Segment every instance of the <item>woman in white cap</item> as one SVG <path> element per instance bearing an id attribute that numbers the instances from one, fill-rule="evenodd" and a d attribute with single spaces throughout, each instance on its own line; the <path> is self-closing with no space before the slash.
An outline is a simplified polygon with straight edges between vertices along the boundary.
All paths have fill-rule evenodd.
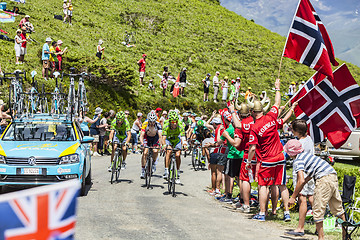
<path id="1" fill-rule="evenodd" d="M 21 46 L 24 41 L 25 40 L 22 40 L 21 36 L 21 32 L 22 32 L 19 28 L 16 32 L 15 41 L 14 40 L 15 44 L 14 46 L 15 50 L 16 60 L 16 64 L 20 64 L 19 60 L 21 51 Z"/>
<path id="2" fill-rule="evenodd" d="M 66 23 L 67 16 L 68 16 L 67 12 L 68 12 L 67 0 L 64 0 L 63 3 L 63 7 L 62 5 L 64 16 L 63 24 L 64 23 Z"/>
<path id="3" fill-rule="evenodd" d="M 100 60 L 102 59 L 102 55 L 104 51 L 105 47 L 100 46 L 103 44 L 103 40 L 101 39 L 100 39 L 97 47 L 97 51 L 96 55 Z"/>
<path id="4" fill-rule="evenodd" d="M 55 50 L 57 54 L 57 56 L 59 68 L 58 70 L 61 71 L 62 69 L 62 55 L 67 51 L 67 47 L 63 50 L 61 50 L 61 47 L 63 43 L 62 40 L 58 40 L 57 42 L 57 46 Z"/>
<path id="5" fill-rule="evenodd" d="M 131 129 L 131 138 L 132 148 L 132 152 L 137 154 L 138 153 L 137 148 L 138 142 L 138 138 L 140 131 L 140 130 L 142 126 L 142 121 L 141 121 L 143 114 L 140 112 L 138 112 L 137 115 L 137 119 L 135 120 Z"/>

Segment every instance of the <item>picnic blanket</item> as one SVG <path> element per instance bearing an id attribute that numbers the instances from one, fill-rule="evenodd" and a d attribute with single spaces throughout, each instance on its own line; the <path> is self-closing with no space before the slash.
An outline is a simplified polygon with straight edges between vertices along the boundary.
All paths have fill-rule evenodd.
<path id="1" fill-rule="evenodd" d="M 9 33 L 1 29 L 0 28 L 0 32 L 5 34 L 9 34 Z"/>
<path id="2" fill-rule="evenodd" d="M 0 15 L 0 22 L 6 23 L 7 22 L 15 22 L 15 17 L 9 14 L 1 12 Z"/>
<path id="3" fill-rule="evenodd" d="M 12 12 L 8 10 L 6 10 L 2 12 L 9 14 L 13 16 L 18 16 L 19 14 Z"/>

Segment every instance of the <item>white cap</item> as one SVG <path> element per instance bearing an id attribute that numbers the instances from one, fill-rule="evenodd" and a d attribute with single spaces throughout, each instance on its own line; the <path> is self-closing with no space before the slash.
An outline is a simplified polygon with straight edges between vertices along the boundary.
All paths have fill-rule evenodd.
<path id="1" fill-rule="evenodd" d="M 219 70 L 218 72 L 217 70 L 216 74 L 220 74 Z"/>
<path id="2" fill-rule="evenodd" d="M 52 40 L 49 36 L 47 39 L 46 37 L 46 42 L 52 42 Z"/>
<path id="3" fill-rule="evenodd" d="M 141 117 L 143 114 L 140 112 L 138 112 L 137 115 L 137 117 Z"/>

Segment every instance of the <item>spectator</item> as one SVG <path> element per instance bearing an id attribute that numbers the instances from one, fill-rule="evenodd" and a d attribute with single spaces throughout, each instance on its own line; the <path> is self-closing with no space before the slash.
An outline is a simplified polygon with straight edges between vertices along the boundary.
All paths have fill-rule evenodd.
<path id="1" fill-rule="evenodd" d="M 29 21 L 30 16 L 28 15 L 27 15 L 22 19 L 21 20 L 19 24 L 19 25 L 20 30 L 22 27 L 26 27 L 25 24 L 26 22 L 30 22 Z"/>
<path id="2" fill-rule="evenodd" d="M 218 70 L 213 78 L 213 82 L 214 94 L 214 99 L 213 97 L 214 102 L 217 102 L 217 97 L 219 90 L 219 76 L 220 72 L 219 74 Z"/>
<path id="3" fill-rule="evenodd" d="M 203 85 L 204 91 L 204 100 L 203 100 L 204 102 L 208 101 L 208 96 L 210 84 L 210 76 L 211 76 L 209 72 L 203 80 L 202 80 L 204 87 Z"/>
<path id="4" fill-rule="evenodd" d="M 68 3 L 67 7 L 68 11 L 67 12 L 67 16 L 69 20 L 69 25 L 72 25 L 72 20 L 73 10 L 73 6 L 71 0 L 69 0 Z"/>
<path id="5" fill-rule="evenodd" d="M 104 51 L 105 47 L 100 46 L 103 44 L 103 40 L 101 39 L 100 39 L 97 47 L 97 51 L 96 55 L 100 60 L 102 59 L 102 55 Z"/>
<path id="6" fill-rule="evenodd" d="M 51 44 L 52 40 L 49 36 L 47 39 L 46 37 L 46 42 L 43 46 L 42 51 L 42 57 L 43 65 L 42 74 L 44 79 L 47 80 L 48 78 L 48 71 L 50 67 L 50 61 L 49 63 L 50 53 L 49 44 Z"/>
<path id="7" fill-rule="evenodd" d="M 155 112 L 157 116 L 157 122 L 161 121 L 160 120 L 160 115 L 162 111 L 163 110 L 159 107 L 157 108 L 156 108 Z"/>
<path id="8" fill-rule="evenodd" d="M 63 6 L 62 6 L 64 14 L 63 24 L 64 23 L 66 23 L 66 20 L 68 16 L 68 9 L 67 0 L 64 0 L 63 2 Z"/>
<path id="9" fill-rule="evenodd" d="M 252 92 L 252 88 L 250 87 L 248 87 L 248 89 L 245 93 L 245 100 L 249 97 L 253 96 L 254 94 Z"/>
<path id="10" fill-rule="evenodd" d="M 21 53 L 21 45 L 23 42 L 23 40 L 21 38 L 21 31 L 19 28 L 16 32 L 15 41 L 14 40 L 15 44 L 14 46 L 15 50 L 16 60 L 16 64 L 20 64 L 19 60 Z"/>
<path id="11" fill-rule="evenodd" d="M 100 121 L 99 130 L 99 142 L 98 147 L 100 155 L 103 156 L 105 152 L 104 153 L 104 148 L 105 138 L 106 132 L 109 126 L 107 122 L 110 117 L 110 113 L 109 112 L 105 112 L 107 113 L 104 113 L 103 117 Z"/>
<path id="12" fill-rule="evenodd" d="M 230 92 L 229 101 L 233 101 L 235 97 L 236 93 L 236 89 L 235 85 L 236 81 L 233 79 L 232 79 L 230 87 Z"/>
<path id="13" fill-rule="evenodd" d="M 1 98 L 0 101 L 0 119 L 11 119 L 11 116 L 7 114 L 8 112 L 9 114 L 10 110 L 9 108 L 7 111 L 4 111 L 4 106 L 5 108 L 4 102 Z"/>
<path id="14" fill-rule="evenodd" d="M 165 70 L 163 73 L 163 75 L 160 85 L 163 90 L 162 89 L 163 95 L 164 98 L 166 95 L 166 90 L 168 86 L 168 74 Z"/>
<path id="15" fill-rule="evenodd" d="M 52 45 L 50 48 L 50 57 L 49 57 L 51 73 L 50 72 L 50 77 L 54 77 L 53 76 L 54 71 L 58 69 L 58 63 L 57 54 L 55 48 L 56 50 L 57 43 L 58 42 L 54 41 L 53 40 Z"/>
<path id="16" fill-rule="evenodd" d="M 302 81 L 299 85 L 299 90 L 305 85 L 305 81 Z"/>
<path id="17" fill-rule="evenodd" d="M 62 71 L 62 62 L 63 56 L 67 51 L 67 47 L 63 50 L 61 50 L 61 47 L 63 43 L 62 40 L 58 40 L 57 42 L 57 46 L 55 50 L 56 50 L 58 61 L 59 69 L 57 70 Z"/>
<path id="18" fill-rule="evenodd" d="M 163 111 L 162 114 L 161 119 L 160 117 L 159 121 L 161 125 L 162 128 L 163 126 L 163 125 L 167 118 L 167 113 L 168 115 L 167 111 Z"/>
<path id="19" fill-rule="evenodd" d="M 0 66 L 0 75 L 2 78 L 3 74 L 1 67 L 1 63 Z"/>
<path id="20" fill-rule="evenodd" d="M 155 94 L 155 86 L 153 84 L 153 80 L 151 79 L 150 78 L 149 83 L 148 89 L 152 91 L 154 91 Z"/>
<path id="21" fill-rule="evenodd" d="M 100 125 L 100 119 L 99 117 L 103 110 L 99 107 L 98 106 L 95 110 L 95 114 L 93 118 L 94 121 L 97 117 L 96 123 L 95 121 L 90 127 L 90 136 L 94 138 L 94 140 L 92 144 L 93 154 L 93 156 L 101 156 L 98 152 L 98 147 L 100 135 L 100 129 L 99 131 Z"/>
<path id="22" fill-rule="evenodd" d="M 138 138 L 142 125 L 142 120 L 143 114 L 140 112 L 138 112 L 137 115 L 137 119 L 135 120 L 131 129 L 131 135 L 132 151 L 133 153 L 138 154 L 137 146 L 138 144 Z"/>
<path id="23" fill-rule="evenodd" d="M 86 108 L 84 112 L 81 111 L 80 114 L 79 118 L 77 118 L 77 120 L 80 124 L 81 130 L 83 131 L 84 135 L 85 136 L 89 136 L 90 132 L 89 131 L 88 123 L 92 124 L 95 123 L 99 118 L 100 120 L 100 113 L 95 119 L 91 119 L 85 115 L 87 114 L 87 109 Z"/>
<path id="24" fill-rule="evenodd" d="M 293 98 L 292 97 L 296 91 L 296 84 L 294 81 L 290 83 L 292 84 L 289 85 L 289 89 L 287 94 L 289 98 Z"/>
<path id="25" fill-rule="evenodd" d="M 26 33 L 26 29 L 24 26 L 22 29 L 22 32 L 20 36 L 21 36 L 22 41 L 21 45 L 20 58 L 20 62 L 24 62 L 24 58 L 27 53 L 27 46 Z"/>
<path id="26" fill-rule="evenodd" d="M 237 77 L 236 79 L 235 88 L 236 88 L 235 95 L 236 100 L 238 98 L 241 86 L 241 81 L 240 77 Z"/>
<path id="27" fill-rule="evenodd" d="M 222 84 L 222 99 L 224 103 L 226 102 L 227 98 L 229 85 L 228 84 L 228 78 L 229 77 L 225 76 L 221 84 Z"/>
<path id="28" fill-rule="evenodd" d="M 139 76 L 140 86 L 143 86 L 143 81 L 145 76 L 146 60 L 147 55 L 145 54 L 143 54 L 142 57 L 137 63 L 139 67 Z"/>
<path id="29" fill-rule="evenodd" d="M 126 120 L 128 120 L 129 115 L 129 111 L 127 110 L 124 111 L 124 112 Z"/>
<path id="30" fill-rule="evenodd" d="M 316 228 L 318 235 L 318 239 L 324 239 L 323 222 L 327 203 L 328 204 L 333 215 L 340 218 L 345 221 L 345 216 L 341 198 L 338 187 L 338 181 L 337 174 L 333 167 L 329 163 L 322 159 L 307 152 L 305 152 L 301 142 L 295 139 L 290 139 L 284 147 L 284 151 L 293 159 L 293 168 L 297 175 L 297 183 L 293 193 L 289 201 L 290 206 L 294 205 L 296 197 L 298 197 L 304 186 L 310 179 L 314 178 L 316 182 L 314 192 L 313 219 L 316 224 Z M 308 175 L 305 179 L 304 172 Z M 343 230 L 343 237 L 344 235 L 344 228 Z"/>
<path id="31" fill-rule="evenodd" d="M 187 69 L 185 68 L 184 67 L 182 72 L 181 70 L 180 76 L 180 80 L 179 78 L 180 84 L 180 89 L 179 93 L 181 96 L 185 96 L 184 90 L 186 86 L 187 77 L 186 74 Z"/>

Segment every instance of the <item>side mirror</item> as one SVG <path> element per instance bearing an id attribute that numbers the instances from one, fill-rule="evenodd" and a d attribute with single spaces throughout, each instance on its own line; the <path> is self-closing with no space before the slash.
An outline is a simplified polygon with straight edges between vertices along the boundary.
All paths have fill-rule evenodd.
<path id="1" fill-rule="evenodd" d="M 85 136 L 84 136 L 82 141 L 80 142 L 83 143 L 91 143 L 95 140 L 94 139 L 93 137 Z"/>

